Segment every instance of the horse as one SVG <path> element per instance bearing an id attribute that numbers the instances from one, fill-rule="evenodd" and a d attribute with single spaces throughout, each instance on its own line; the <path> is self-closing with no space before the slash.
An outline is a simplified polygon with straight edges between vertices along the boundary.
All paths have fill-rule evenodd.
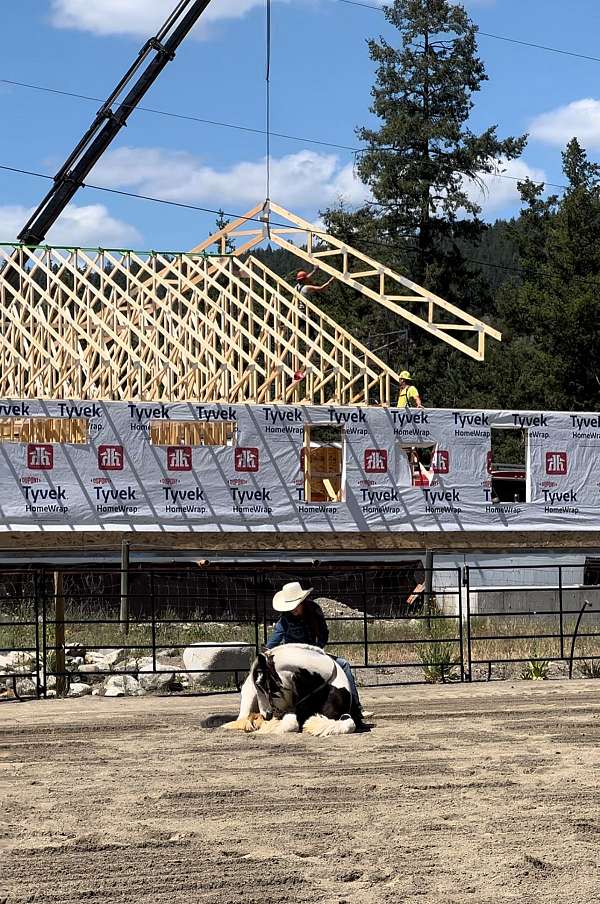
<path id="1" fill-rule="evenodd" d="M 347 677 L 334 658 L 318 647 L 299 643 L 287 643 L 258 654 L 242 687 L 240 709 L 237 719 L 224 725 L 227 730 L 256 731 L 276 733 L 306 732 L 318 736 L 342 735 L 367 730 L 359 703 L 353 698 Z"/>

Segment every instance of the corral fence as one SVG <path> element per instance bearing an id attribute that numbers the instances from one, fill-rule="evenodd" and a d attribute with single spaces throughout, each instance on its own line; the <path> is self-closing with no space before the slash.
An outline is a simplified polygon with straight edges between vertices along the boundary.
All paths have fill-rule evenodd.
<path id="1" fill-rule="evenodd" d="M 107 691 L 102 682 L 124 675 L 135 679 L 172 672 L 168 687 L 170 693 L 209 693 L 240 689 L 249 661 L 266 642 L 276 616 L 271 607 L 272 594 L 288 581 L 300 581 L 323 607 L 331 631 L 327 651 L 350 661 L 360 684 L 386 686 L 425 682 L 465 682 L 513 677 L 600 676 L 600 586 L 581 588 L 564 585 L 569 566 L 525 566 L 518 571 L 528 573 L 527 587 L 511 584 L 512 566 L 426 568 L 418 561 L 398 564 L 326 563 L 241 567 L 200 563 L 188 568 L 139 566 L 122 571 L 109 567 L 83 568 L 36 566 L 0 570 L 0 684 L 19 696 L 64 695 L 75 684 L 92 682 L 97 694 Z M 226 647 L 234 648 L 238 661 L 219 659 Z M 200 650 L 200 662 L 188 652 Z"/>

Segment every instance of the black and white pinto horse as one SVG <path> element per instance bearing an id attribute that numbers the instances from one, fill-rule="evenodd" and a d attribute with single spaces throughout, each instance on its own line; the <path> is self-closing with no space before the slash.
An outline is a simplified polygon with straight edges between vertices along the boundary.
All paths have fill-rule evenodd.
<path id="1" fill-rule="evenodd" d="M 283 733 L 304 731 L 319 736 L 347 734 L 366 729 L 360 705 L 353 698 L 347 677 L 336 661 L 319 647 L 295 643 L 288 643 L 259 654 L 254 661 L 241 690 L 241 703 L 238 718 L 222 727 L 235 730 Z"/>

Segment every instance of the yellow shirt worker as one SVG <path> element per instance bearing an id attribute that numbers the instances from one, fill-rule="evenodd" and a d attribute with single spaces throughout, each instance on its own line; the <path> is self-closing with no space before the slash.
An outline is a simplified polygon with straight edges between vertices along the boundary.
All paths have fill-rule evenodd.
<path id="1" fill-rule="evenodd" d="M 405 370 L 399 373 L 399 384 L 400 390 L 397 405 L 398 408 L 412 407 L 421 408 L 422 404 L 417 388 L 413 384 L 410 372 Z"/>

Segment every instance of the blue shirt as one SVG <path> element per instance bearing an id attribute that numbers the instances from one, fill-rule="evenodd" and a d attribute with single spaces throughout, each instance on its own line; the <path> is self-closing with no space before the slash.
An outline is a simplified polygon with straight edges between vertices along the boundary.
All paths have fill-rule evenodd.
<path id="1" fill-rule="evenodd" d="M 290 643 L 300 643 L 313 644 L 322 648 L 326 645 L 329 635 L 328 627 L 322 611 L 318 605 L 314 603 L 316 619 L 318 624 L 317 637 L 313 637 L 308 623 L 301 617 L 295 617 L 288 613 L 282 614 L 274 627 L 273 632 L 266 645 L 268 650 L 281 644 Z"/>

